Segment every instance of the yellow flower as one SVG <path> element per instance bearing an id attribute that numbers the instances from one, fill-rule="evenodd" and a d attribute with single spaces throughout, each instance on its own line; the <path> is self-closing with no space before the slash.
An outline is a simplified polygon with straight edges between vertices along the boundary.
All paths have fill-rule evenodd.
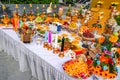
<path id="1" fill-rule="evenodd" d="M 102 1 L 98 1 L 97 4 L 102 5 L 104 3 Z"/>
<path id="2" fill-rule="evenodd" d="M 109 39 L 109 41 L 113 43 L 117 42 L 118 38 L 118 36 L 111 35 Z"/>
<path id="3" fill-rule="evenodd" d="M 120 3 L 118 2 L 111 2 L 112 7 L 113 6 L 116 6 Z"/>

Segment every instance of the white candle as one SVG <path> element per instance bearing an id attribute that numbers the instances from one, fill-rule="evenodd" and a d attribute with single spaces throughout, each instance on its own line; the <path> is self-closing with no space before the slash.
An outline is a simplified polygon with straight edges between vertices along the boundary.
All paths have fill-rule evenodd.
<path id="1" fill-rule="evenodd" d="M 55 40 L 55 48 L 57 48 L 58 39 L 58 35 L 56 33 Z"/>

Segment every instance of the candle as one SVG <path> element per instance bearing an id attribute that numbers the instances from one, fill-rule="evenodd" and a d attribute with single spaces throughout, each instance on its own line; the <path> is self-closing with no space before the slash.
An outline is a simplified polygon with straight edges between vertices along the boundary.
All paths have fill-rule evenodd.
<path id="1" fill-rule="evenodd" d="M 58 39 L 58 35 L 56 33 L 55 40 L 55 48 L 57 48 Z"/>
<path id="2" fill-rule="evenodd" d="M 63 36 L 62 40 L 61 51 L 61 53 L 64 49 L 64 42 L 65 38 Z"/>
<path id="3" fill-rule="evenodd" d="M 48 41 L 51 45 L 52 39 L 52 33 L 53 32 L 49 31 L 48 40 Z"/>
<path id="4" fill-rule="evenodd" d="M 20 20 L 18 20 L 18 29 L 20 26 Z"/>
<path id="5" fill-rule="evenodd" d="M 45 37 L 44 41 L 47 42 L 48 36 L 48 32 L 46 31 L 45 33 Z"/>

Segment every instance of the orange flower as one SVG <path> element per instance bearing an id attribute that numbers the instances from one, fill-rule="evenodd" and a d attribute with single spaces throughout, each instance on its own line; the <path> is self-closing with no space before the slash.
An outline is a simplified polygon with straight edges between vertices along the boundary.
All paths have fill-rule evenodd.
<path id="1" fill-rule="evenodd" d="M 101 62 L 109 63 L 108 62 L 108 58 L 107 58 L 103 55 L 102 54 L 99 58 Z"/>
<path id="2" fill-rule="evenodd" d="M 100 43 L 100 44 L 104 42 L 105 41 L 105 37 L 99 37 L 98 39 L 98 43 Z"/>
<path id="3" fill-rule="evenodd" d="M 120 55 L 120 48 L 117 48 L 117 51 Z"/>
<path id="4" fill-rule="evenodd" d="M 118 38 L 118 36 L 111 35 L 109 39 L 109 41 L 113 43 L 117 42 Z"/>

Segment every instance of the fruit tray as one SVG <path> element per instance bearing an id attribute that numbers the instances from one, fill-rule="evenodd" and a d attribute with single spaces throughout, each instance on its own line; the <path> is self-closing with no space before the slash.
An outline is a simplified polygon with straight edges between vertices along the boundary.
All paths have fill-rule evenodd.
<path id="1" fill-rule="evenodd" d="M 62 65 L 64 70 L 65 70 L 66 73 L 75 78 L 81 78 L 85 79 L 90 76 L 90 72 L 89 72 L 87 64 L 82 60 L 74 59 L 72 60 L 70 60 L 66 62 Z"/>

